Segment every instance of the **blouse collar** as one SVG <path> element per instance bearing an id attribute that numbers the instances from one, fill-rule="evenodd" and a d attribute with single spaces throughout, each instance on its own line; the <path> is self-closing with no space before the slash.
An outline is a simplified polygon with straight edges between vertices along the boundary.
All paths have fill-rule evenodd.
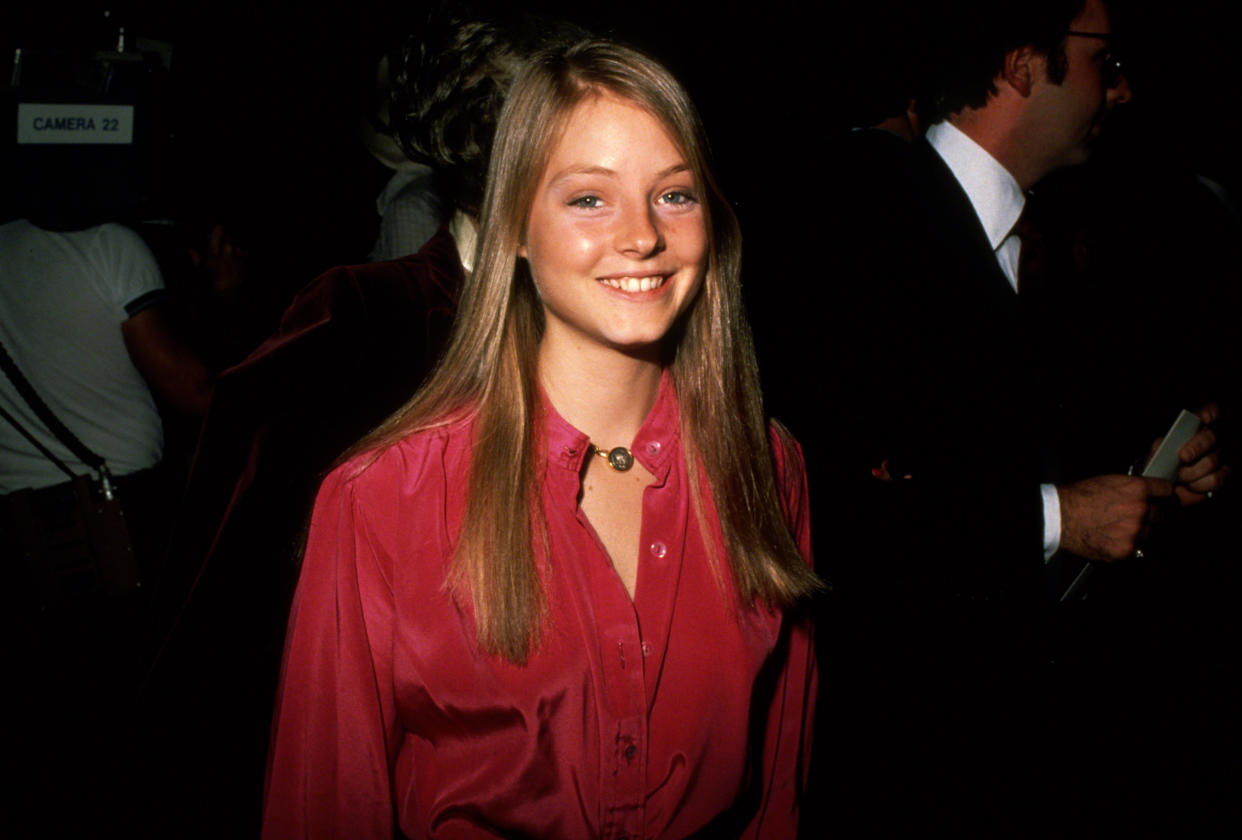
<path id="1" fill-rule="evenodd" d="M 656 401 L 629 447 L 635 459 L 654 476 L 660 476 L 679 447 L 679 417 L 676 391 L 671 374 L 666 367 L 662 374 Z M 584 459 L 589 454 L 590 439 L 559 415 L 541 387 L 540 396 L 544 419 L 543 430 L 549 463 L 577 473 L 581 471 Z"/>

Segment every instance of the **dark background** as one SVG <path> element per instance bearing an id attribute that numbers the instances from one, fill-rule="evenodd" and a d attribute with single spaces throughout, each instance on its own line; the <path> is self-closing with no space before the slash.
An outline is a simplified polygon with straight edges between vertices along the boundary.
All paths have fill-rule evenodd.
<path id="1" fill-rule="evenodd" d="M 182 225 L 223 221 L 255 253 L 254 299 L 275 313 L 296 290 L 328 266 L 364 260 L 377 228 L 374 198 L 388 174 L 361 146 L 358 129 L 372 95 L 375 61 L 415 26 L 426 4 L 370 0 L 333 5 L 323 14 L 284 4 L 225 2 L 186 5 L 150 2 L 81 4 L 52 1 L 9 6 L 0 19 L 0 42 L 7 63 L 14 46 L 24 47 L 25 57 L 78 56 L 115 44 L 117 26 L 124 25 L 131 47 L 139 36 L 169 42 L 173 51 L 170 72 L 145 88 L 149 106 L 138 109 L 147 129 L 134 152 L 142 192 L 141 219 L 173 219 Z M 906 3 L 871 4 L 868 11 L 843 12 L 839 3 L 819 7 L 823 21 L 809 20 L 805 4 L 770 2 L 746 6 L 639 2 L 583 12 L 584 3 L 544 2 L 531 5 L 647 48 L 673 69 L 691 90 L 707 121 L 720 176 L 742 219 L 751 265 L 758 264 L 768 247 L 800 252 L 804 279 L 815 275 L 814 245 L 785 233 L 814 226 L 823 201 L 826 136 L 867 116 L 872 91 L 897 62 L 930 36 Z M 1132 168 L 1137 178 L 1159 171 L 1204 173 L 1233 188 L 1238 185 L 1236 83 L 1237 29 L 1225 24 L 1224 2 L 1189 0 L 1178 5 L 1115 2 L 1115 28 L 1120 31 L 1134 102 L 1120 113 L 1094 165 Z M 3 214 L 17 216 L 30 193 L 71 193 L 83 187 L 81 175 L 75 184 L 46 187 L 6 178 Z M 751 298 L 791 279 L 752 270 L 747 276 Z M 28 171 L 12 141 L 10 104 L 4 128 L 3 156 Z"/>
<path id="2" fill-rule="evenodd" d="M 271 331 L 294 293 L 330 266 L 365 261 L 378 227 L 375 198 L 390 174 L 363 149 L 359 130 L 374 93 L 374 68 L 380 56 L 416 28 L 425 3 L 357 0 L 317 13 L 287 4 L 226 2 L 177 6 L 167 2 L 73 4 L 49 0 L 0 11 L 0 43 L 6 63 L 20 46 L 29 71 L 18 89 L 9 88 L 0 127 L 0 221 L 26 214 L 30 205 L 114 203 L 155 245 L 173 285 L 178 248 L 218 220 L 251 252 L 247 302 L 253 309 L 232 346 L 241 355 Z M 547 1 L 529 5 L 650 50 L 684 81 L 704 115 L 722 184 L 737 209 L 747 241 L 746 289 L 763 358 L 789 336 L 785 316 L 792 307 L 831 305 L 833 277 L 821 234 L 834 221 L 832 136 L 872 117 L 874 96 L 901 61 L 935 37 L 907 3 L 871 4 L 867 12 L 783 1 L 740 5 L 635 2 L 598 7 Z M 1116 195 L 1094 196 L 1084 213 L 1114 213 L 1135 195 L 1175 195 L 1168 185 L 1194 173 L 1210 176 L 1235 194 L 1242 186 L 1237 151 L 1239 124 L 1236 63 L 1242 36 L 1227 21 L 1224 2 L 1136 3 L 1111 4 L 1134 101 L 1118 112 L 1087 174 L 1070 174 Z M 170 67 L 136 69 L 113 90 L 118 102 L 137 102 L 138 140 L 132 149 L 18 149 L 13 144 L 13 104 L 20 97 L 33 102 L 39 67 L 72 69 L 96 50 L 112 48 L 122 24 L 131 48 L 139 37 L 171 44 Z M 1145 692 L 1165 703 L 1177 684 L 1196 694 L 1174 703 L 1179 720 L 1201 720 L 1186 736 L 1162 719 L 1166 739 L 1199 737 L 1221 745 L 1238 743 L 1236 724 L 1226 740 L 1211 726 L 1233 714 L 1235 694 L 1200 674 L 1236 670 L 1236 576 L 1222 578 L 1214 568 L 1180 585 L 1182 599 L 1163 609 L 1149 634 L 1182 627 L 1164 643 L 1169 661 L 1188 659 L 1188 665 L 1155 669 Z M 1199 278 L 1234 290 L 1227 311 L 1168 307 L 1189 331 L 1237 331 L 1236 261 L 1232 276 Z M 1156 260 L 1136 264 L 1150 286 L 1179 282 L 1174 244 Z M 794 426 L 810 452 L 838 442 L 814 440 L 815 428 Z M 817 382 L 813 364 L 789 371 L 802 382 Z M 1177 213 L 1177 206 L 1157 197 L 1162 212 Z M 220 803 L 222 825 L 235 803 Z M 1237 775 L 1232 754 L 1219 762 Z M 1152 351 L 1176 361 L 1160 344 Z"/>

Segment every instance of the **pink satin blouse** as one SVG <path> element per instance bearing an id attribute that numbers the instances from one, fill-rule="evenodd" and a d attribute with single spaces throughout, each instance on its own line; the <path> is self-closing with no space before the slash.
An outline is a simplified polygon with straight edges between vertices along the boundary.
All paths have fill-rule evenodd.
<path id="1" fill-rule="evenodd" d="M 454 601 L 443 584 L 462 515 L 472 435 L 469 419 L 408 437 L 367 467 L 355 460 L 331 473 L 319 494 L 290 623 L 273 728 L 263 826 L 264 837 L 393 838 L 395 825 L 408 838 L 683 838 L 703 829 L 729 836 L 794 838 L 808 758 L 816 679 L 809 622 L 763 608 L 741 611 L 712 574 L 704 539 L 721 540 L 714 510 L 707 510 L 712 534 L 704 537 L 693 511 L 679 432 L 675 392 L 667 375 L 657 402 L 632 445 L 635 458 L 656 477 L 644 496 L 637 584 L 632 601 L 577 502 L 588 439 L 546 406 L 542 492 L 550 542 L 549 620 L 527 664 L 520 667 L 478 652 L 471 609 Z M 778 463 L 784 510 L 805 557 L 810 558 L 808 510 L 799 452 Z"/>

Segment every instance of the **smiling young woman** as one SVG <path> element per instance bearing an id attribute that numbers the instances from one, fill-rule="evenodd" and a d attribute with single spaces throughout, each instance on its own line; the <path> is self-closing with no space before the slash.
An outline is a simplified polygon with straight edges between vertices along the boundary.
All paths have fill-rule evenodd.
<path id="1" fill-rule="evenodd" d="M 549 359 L 572 348 L 591 351 L 593 344 L 600 352 L 596 355 L 637 354 L 658 365 L 660 343 L 700 289 L 707 263 L 706 222 L 694 176 L 682 153 L 656 117 L 633 103 L 602 92 L 582 101 L 570 114 L 537 187 L 519 254 L 527 261 L 545 316 L 540 359 Z"/>
<path id="2" fill-rule="evenodd" d="M 316 505 L 288 637 L 272 739 L 264 836 L 392 837 L 394 823 L 406 837 L 682 837 L 702 832 L 793 838 L 807 764 L 816 679 L 808 620 L 799 606 L 820 586 L 811 569 L 805 486 L 797 444 L 764 420 L 750 339 L 740 303 L 740 241 L 735 220 L 707 168 L 701 129 L 687 95 L 663 68 L 638 52 L 595 40 L 537 58 L 516 83 L 499 122 L 482 215 L 481 244 L 444 360 L 407 406 L 359 445 L 325 481 Z"/>

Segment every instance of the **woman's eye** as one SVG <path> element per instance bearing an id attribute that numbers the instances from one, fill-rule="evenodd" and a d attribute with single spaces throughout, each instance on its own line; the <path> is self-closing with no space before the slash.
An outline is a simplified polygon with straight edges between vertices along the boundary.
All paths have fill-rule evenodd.
<path id="1" fill-rule="evenodd" d="M 569 202 L 569 206 L 579 207 L 591 209 L 600 207 L 602 203 L 598 196 L 590 195 L 574 199 Z"/>
<path id="2" fill-rule="evenodd" d="M 672 190 L 662 194 L 659 199 L 659 203 L 674 205 L 678 205 L 691 203 L 695 201 L 694 196 L 689 192 L 682 190 Z"/>

